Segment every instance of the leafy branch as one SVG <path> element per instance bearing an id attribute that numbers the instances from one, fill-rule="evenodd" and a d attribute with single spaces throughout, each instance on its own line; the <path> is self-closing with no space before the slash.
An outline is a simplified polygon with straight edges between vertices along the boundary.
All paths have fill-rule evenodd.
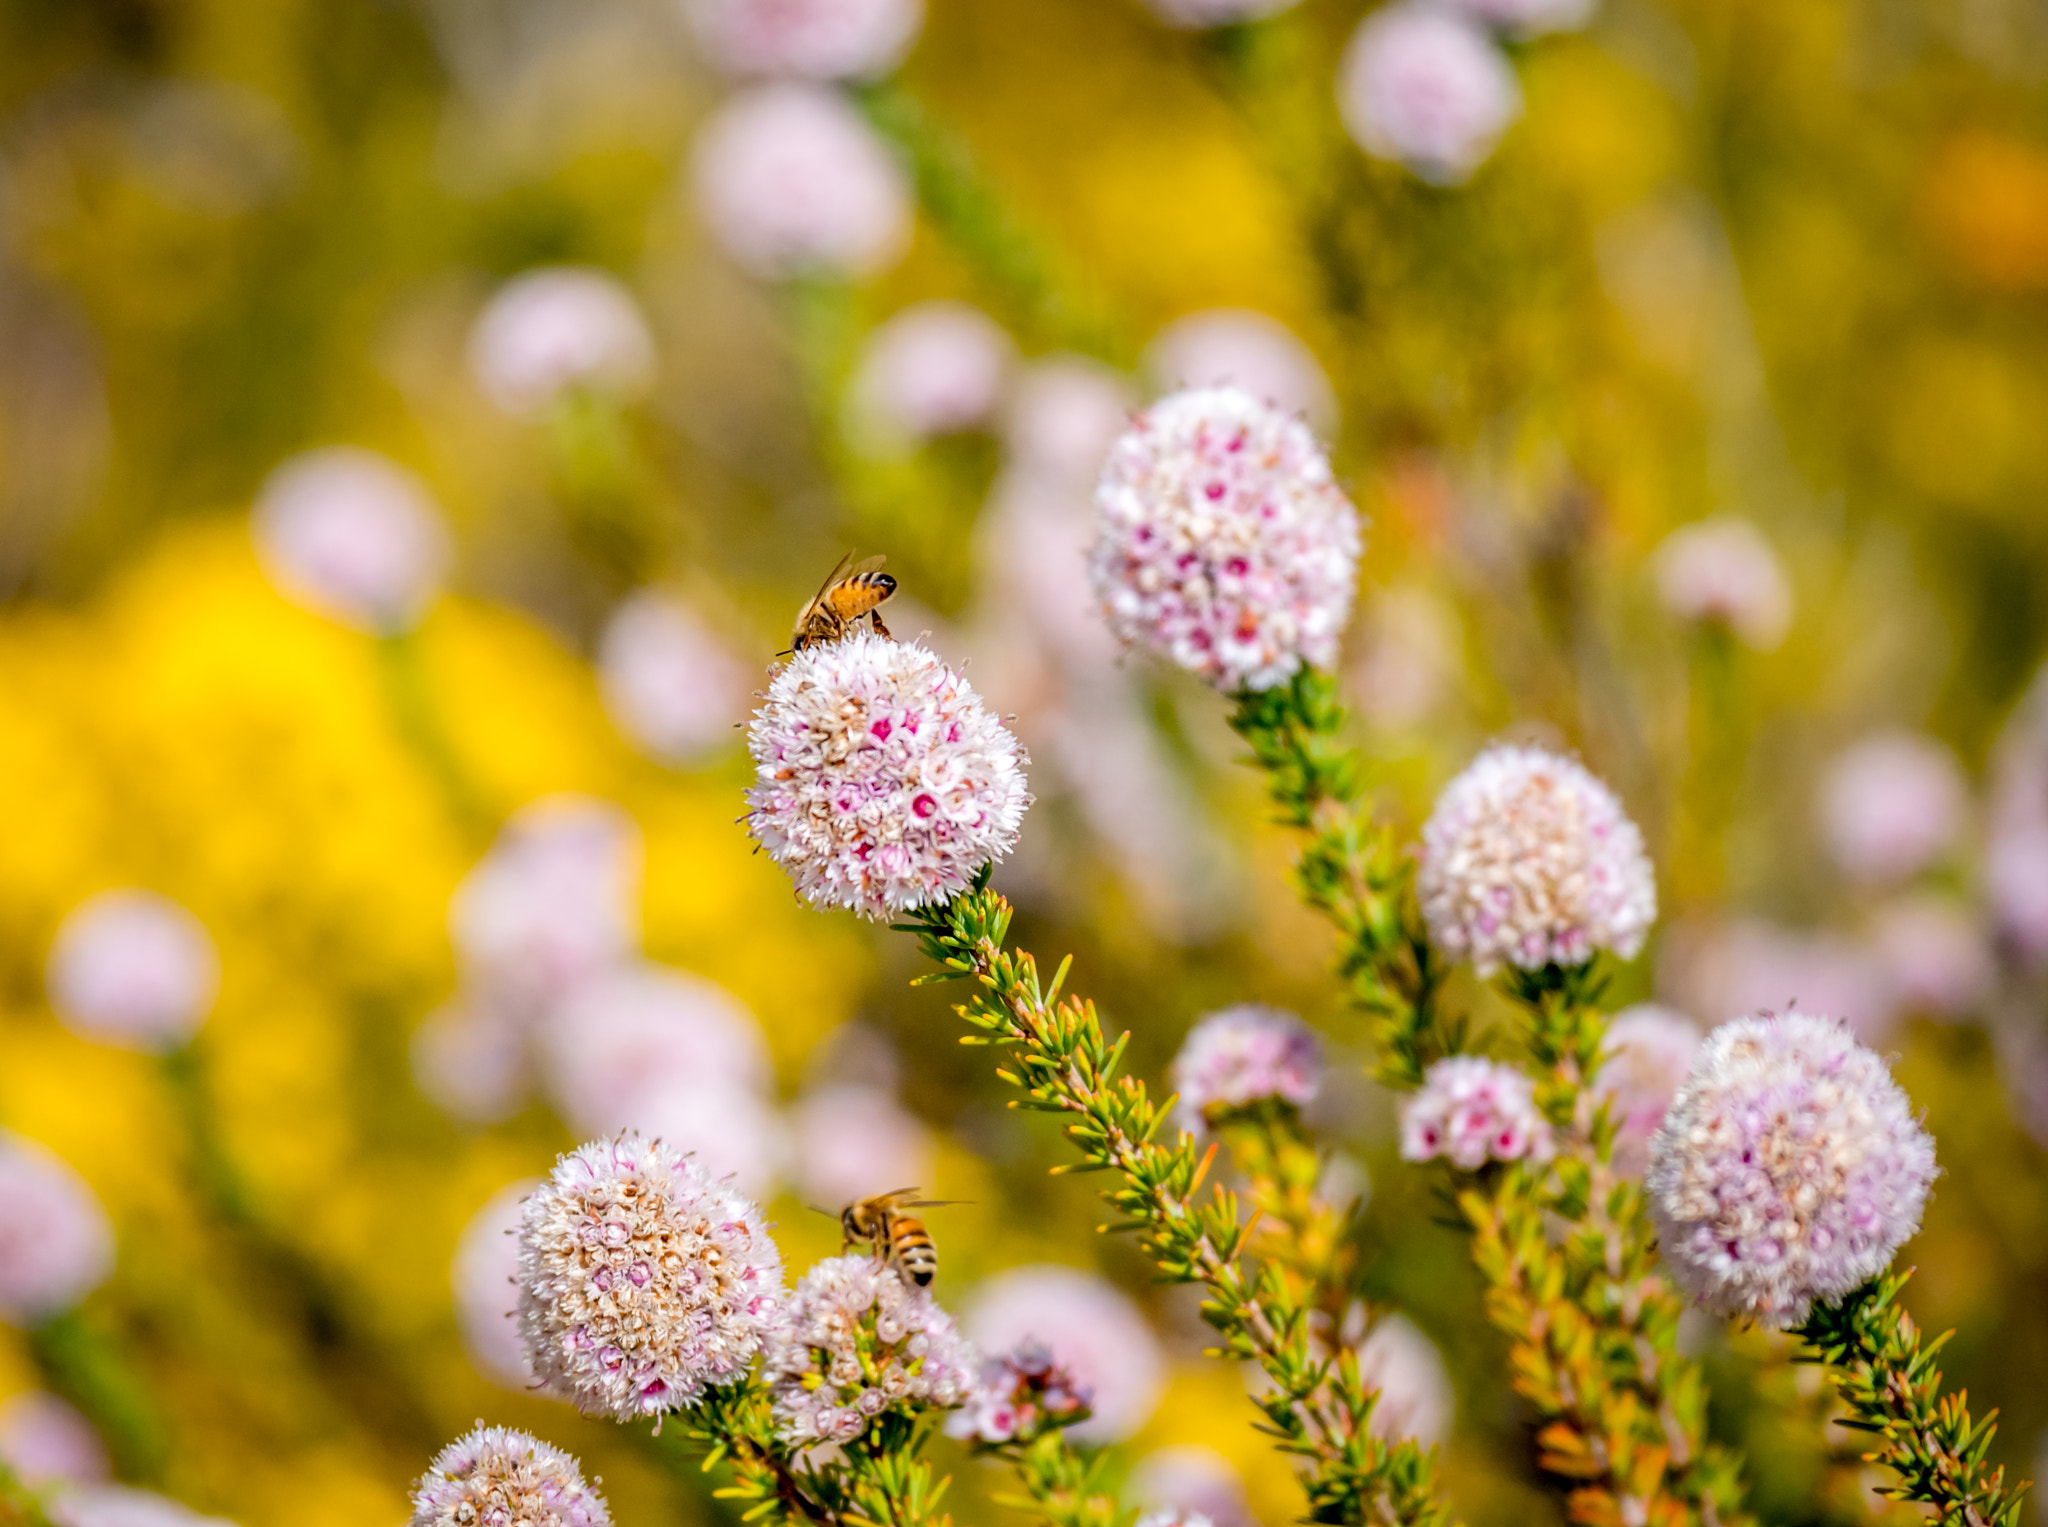
<path id="1" fill-rule="evenodd" d="M 731 1464 L 734 1482 L 714 1492 L 718 1498 L 740 1502 L 743 1522 L 774 1514 L 787 1523 L 807 1522 L 822 1527 L 842 1527 L 842 1517 L 829 1503 L 832 1483 L 826 1476 L 799 1466 L 776 1436 L 767 1392 L 757 1378 L 744 1383 L 708 1390 L 698 1405 L 682 1415 L 684 1440 L 706 1447 L 701 1467 L 707 1473 L 724 1461 Z"/>

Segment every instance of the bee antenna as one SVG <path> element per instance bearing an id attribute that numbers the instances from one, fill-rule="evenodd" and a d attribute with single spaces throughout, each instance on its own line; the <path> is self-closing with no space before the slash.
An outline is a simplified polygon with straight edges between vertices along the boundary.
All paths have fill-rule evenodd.
<path id="1" fill-rule="evenodd" d="M 841 1216 L 833 1212 L 819 1207 L 813 1204 L 805 1206 L 815 1212 L 835 1220 L 839 1219 Z"/>

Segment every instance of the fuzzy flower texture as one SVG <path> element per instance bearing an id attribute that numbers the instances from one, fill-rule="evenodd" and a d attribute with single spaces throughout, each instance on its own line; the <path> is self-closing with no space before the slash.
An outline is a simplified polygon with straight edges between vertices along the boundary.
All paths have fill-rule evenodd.
<path id="1" fill-rule="evenodd" d="M 895 1407 L 957 1408 L 975 1395 L 979 1356 L 928 1292 L 909 1283 L 891 1266 L 863 1254 L 848 1254 L 817 1263 L 800 1282 L 790 1300 L 788 1319 L 771 1343 L 765 1365 L 776 1422 L 783 1439 L 795 1447 L 822 1442 L 848 1443 L 862 1435 L 872 1420 Z"/>
<path id="2" fill-rule="evenodd" d="M 1488 750 L 1445 788 L 1423 830 L 1417 891 L 1431 938 L 1448 956 L 1469 958 L 1480 976 L 1491 976 L 1505 963 L 1524 969 L 1584 964 L 1601 948 L 1628 959 L 1639 953 L 1657 912 L 1654 879 L 1639 831 L 1608 787 L 1577 763 L 1533 747 L 1499 746 Z"/>
<path id="3" fill-rule="evenodd" d="M 611 1518 L 599 1494 L 585 1482 L 575 1459 L 526 1433 L 502 1427 L 480 1426 L 444 1449 L 414 1488 L 411 1527 L 610 1527 Z"/>
<path id="4" fill-rule="evenodd" d="M 1790 1012 L 1733 1020 L 1710 1034 L 1651 1147 L 1644 1188 L 1666 1261 L 1678 1282 L 1707 1310 L 1783 1329 L 1802 1323 L 1815 1300 L 1836 1302 L 1885 1270 L 1900 1245 L 1915 1232 L 1936 1170 L 1933 1143 L 1880 1057 L 1860 1044 L 1840 1020 Z"/>
<path id="5" fill-rule="evenodd" d="M 777 674 L 748 734 L 757 780 L 748 792 L 750 835 L 789 872 L 803 901 L 820 909 L 846 907 L 878 921 L 965 891 L 979 870 L 1014 847 L 1028 800 L 1018 742 L 966 681 L 924 648 L 864 632 L 799 653 Z"/>
<path id="6" fill-rule="evenodd" d="M 1334 481 L 1324 453 L 1306 424 L 1236 387 L 1214 387 L 1176 392 L 1142 413 L 1114 446 L 1096 490 L 1097 535 L 1090 559 L 1091 580 L 1113 631 L 1126 644 L 1170 660 L 1226 692 L 1270 689 L 1285 683 L 1301 666 L 1331 667 L 1350 612 L 1361 545 L 1360 516 Z"/>
<path id="7" fill-rule="evenodd" d="M 1454 1056 L 1431 1065 L 1420 1088 L 1402 1103 L 1400 1118 L 1402 1158 L 1416 1163 L 1442 1157 L 1463 1170 L 1475 1170 L 1490 1161 L 1546 1160 L 1554 1149 L 1549 1126 L 1535 1104 L 1532 1080 L 1513 1066 L 1475 1056 Z"/>
<path id="8" fill-rule="evenodd" d="M 1246 1003 L 1207 1016 L 1191 1030 L 1172 1066 L 1170 1079 L 1180 1099 L 1179 1123 L 1196 1134 L 1225 1114 L 1273 1099 L 1301 1108 L 1316 1096 L 1321 1056 L 1316 1034 L 1294 1014 Z"/>
<path id="9" fill-rule="evenodd" d="M 736 1191 L 712 1180 L 693 1160 L 628 1131 L 569 1153 L 527 1202 L 520 1233 L 520 1324 L 534 1371 L 544 1385 L 588 1414 L 626 1421 L 691 1405 L 707 1388 L 741 1379 L 781 1310 L 784 1295 L 780 1257 L 757 1208 Z"/>

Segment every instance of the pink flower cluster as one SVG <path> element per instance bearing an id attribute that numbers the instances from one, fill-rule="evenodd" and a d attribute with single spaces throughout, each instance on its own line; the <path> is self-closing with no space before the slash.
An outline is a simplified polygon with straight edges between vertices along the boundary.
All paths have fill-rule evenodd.
<path id="1" fill-rule="evenodd" d="M 1401 1156 L 1410 1162 L 1423 1162 L 1442 1157 L 1460 1169 L 1475 1170 L 1490 1161 L 1547 1160 L 1553 1149 L 1550 1126 L 1535 1104 L 1532 1081 L 1514 1066 L 1475 1056 L 1452 1056 L 1436 1062 L 1426 1073 L 1422 1086 L 1402 1103 L 1400 1114 Z"/>
<path id="2" fill-rule="evenodd" d="M 922 0 L 685 0 L 686 14 L 715 64 L 732 74 L 792 76 L 813 79 L 866 78 L 886 73 L 898 63 L 917 37 L 923 18 Z"/>
<path id="3" fill-rule="evenodd" d="M 1179 1097 L 1178 1119 L 1182 1126 L 1197 1134 L 1229 1112 L 1271 1099 L 1300 1107 L 1312 1102 L 1317 1090 L 1322 1050 L 1314 1032 L 1294 1014 L 1246 1003 L 1205 1017 L 1189 1033 L 1171 1067 L 1171 1081 Z"/>
<path id="4" fill-rule="evenodd" d="M 1583 964 L 1602 948 L 1627 959 L 1639 953 L 1656 915 L 1656 887 L 1639 831 L 1608 787 L 1577 763 L 1533 747 L 1498 746 L 1485 751 L 1444 789 L 1423 831 L 1417 892 L 1432 940 L 1452 958 L 1469 958 L 1480 975 L 1489 977 L 1505 963 L 1524 969 Z"/>
<path id="5" fill-rule="evenodd" d="M 599 1493 L 584 1481 L 576 1459 L 526 1433 L 510 1428 L 481 1426 L 446 1447 L 414 1488 L 409 1527 L 600 1527 L 610 1527 L 611 1518 Z"/>
<path id="6" fill-rule="evenodd" d="M 1028 1341 L 1011 1351 L 986 1362 L 970 1401 L 947 1422 L 947 1435 L 988 1445 L 1029 1441 L 1046 1428 L 1085 1418 L 1090 1406 L 1091 1391 L 1054 1358 L 1049 1348 L 1037 1341 Z"/>
<path id="7" fill-rule="evenodd" d="M 747 710 L 752 675 L 701 616 L 682 600 L 650 588 L 627 597 L 612 613 L 601 637 L 598 660 L 600 690 L 609 716 L 630 741 L 653 758 L 677 766 L 697 763 L 731 745 Z"/>
<path id="8" fill-rule="evenodd" d="M 1819 803 L 1822 829 L 1834 860 L 1850 878 L 1870 885 L 1900 882 L 1927 867 L 1954 843 L 1964 824 L 1969 788 L 1953 752 L 1931 736 L 1902 730 L 1887 730 L 1863 738 L 1835 759 L 1824 780 Z"/>
<path id="9" fill-rule="evenodd" d="M 1883 1062 L 1837 1019 L 1790 1012 L 1733 1020 L 1711 1033 L 1652 1144 L 1644 1188 L 1666 1262 L 1676 1280 L 1705 1309 L 1783 1329 L 1803 1322 L 1815 1300 L 1836 1301 L 1883 1271 L 1917 1227 L 1936 1170 L 1933 1143 Z"/>
<path id="10" fill-rule="evenodd" d="M 1009 1351 L 1031 1342 L 1040 1343 L 1090 1396 L 1091 1417 L 1074 1428 L 1075 1440 L 1093 1445 L 1123 1440 L 1141 1429 L 1157 1405 L 1167 1366 L 1157 1339 L 1141 1310 L 1121 1291 L 1101 1277 L 1070 1267 L 1042 1264 L 1013 1268 L 977 1286 L 963 1316 L 964 1329 L 987 1351 Z"/>
<path id="11" fill-rule="evenodd" d="M 187 1041 L 201 1024 L 217 993 L 220 972 L 217 952 L 204 926 L 181 905 L 155 893 L 136 888 L 102 892 L 79 905 L 63 922 L 51 952 L 48 979 L 52 1003 L 69 1026 L 91 1038 L 142 1048 L 172 1047 Z"/>
<path id="12" fill-rule="evenodd" d="M 801 898 L 816 908 L 847 907 L 875 921 L 942 901 L 966 889 L 980 869 L 1014 847 L 1028 798 L 1017 741 L 964 680 L 923 647 L 864 632 L 798 653 L 775 677 L 748 734 L 757 777 L 749 792 L 748 832 L 790 875 Z"/>
<path id="13" fill-rule="evenodd" d="M 425 484 L 413 473 L 377 452 L 352 446 L 335 446 L 301 453 L 275 469 L 259 491 L 253 527 L 259 557 L 272 581 L 288 597 L 331 618 L 374 634 L 402 630 L 415 622 L 438 588 L 450 551 L 447 529 Z"/>
<path id="14" fill-rule="evenodd" d="M 1615 1130 L 1613 1161 L 1618 1170 L 1628 1175 L 1640 1175 L 1646 1164 L 1648 1147 L 1689 1071 L 1702 1038 L 1699 1030 L 1687 1017 L 1671 1009 L 1644 1002 L 1618 1013 L 1609 1026 L 1603 1049 L 1605 1058 L 1592 1083 L 1595 1096 L 1608 1105 Z"/>
<path id="15" fill-rule="evenodd" d="M 1483 26 L 1454 9 L 1408 0 L 1398 0 L 1371 12 L 1354 35 L 1339 64 L 1338 103 L 1346 130 L 1368 154 L 1402 163 L 1419 178 L 1436 184 L 1457 185 L 1469 179 L 1521 113 L 1521 93 L 1513 68 Z"/>
<path id="16" fill-rule="evenodd" d="M 738 1381 L 782 1314 L 784 1295 L 780 1257 L 757 1207 L 734 1190 L 713 1180 L 690 1159 L 630 1132 L 586 1145 L 561 1159 L 550 1178 L 527 1200 L 520 1236 L 520 1325 L 534 1371 L 546 1386 L 588 1414 L 624 1421 L 686 1407 L 708 1388 Z"/>
<path id="17" fill-rule="evenodd" d="M 855 1440 L 885 1411 L 959 1407 L 975 1395 L 979 1356 L 927 1290 L 913 1285 L 888 1264 L 862 1253 L 822 1260 L 807 1272 L 789 1299 L 787 1319 L 774 1333 L 764 1364 L 778 1430 L 792 1446 Z"/>
<path id="18" fill-rule="evenodd" d="M 1305 424 L 1233 386 L 1172 393 L 1140 414 L 1111 451 L 1096 492 L 1097 536 L 1090 558 L 1090 576 L 1111 628 L 1124 643 L 1171 661 L 1229 693 L 1283 685 L 1301 666 L 1331 667 L 1351 608 L 1361 544 L 1359 515 L 1334 481 L 1324 453 Z"/>
<path id="19" fill-rule="evenodd" d="M 655 343 L 638 303 L 621 282 L 600 268 L 555 265 L 527 271 L 503 285 L 480 313 L 470 337 L 469 357 L 472 374 L 496 407 L 517 418 L 538 418 L 567 393 L 578 388 L 626 400 L 646 390 L 655 370 Z"/>
<path id="20" fill-rule="evenodd" d="M 1001 403 L 1015 357 L 1015 344 L 1001 327 L 977 308 L 957 301 L 930 301 L 904 308 L 880 326 L 869 339 L 852 382 L 855 421 L 867 443 L 887 451 L 982 425 L 992 419 Z"/>

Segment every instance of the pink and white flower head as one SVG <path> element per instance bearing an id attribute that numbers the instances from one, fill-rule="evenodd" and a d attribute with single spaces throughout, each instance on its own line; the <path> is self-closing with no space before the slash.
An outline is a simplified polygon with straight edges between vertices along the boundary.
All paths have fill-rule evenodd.
<path id="1" fill-rule="evenodd" d="M 534 1371 L 544 1385 L 588 1414 L 626 1421 L 690 1406 L 709 1388 L 740 1380 L 784 1310 L 781 1258 L 756 1205 L 678 1152 L 629 1132 L 614 1139 L 595 1141 L 561 1158 L 549 1179 L 526 1200 L 520 1236 L 520 1326 Z"/>
<path id="2" fill-rule="evenodd" d="M 1621 1011 L 1611 1022 L 1603 1048 L 1605 1057 L 1593 1081 L 1594 1096 L 1607 1104 L 1616 1130 L 1612 1155 L 1616 1168 L 1629 1175 L 1640 1175 L 1647 1163 L 1648 1147 L 1692 1065 L 1702 1037 L 1698 1026 L 1678 1011 L 1652 1003 L 1641 1003 Z"/>
<path id="3" fill-rule="evenodd" d="M 1092 1401 L 1089 1391 L 1041 1343 L 1028 1342 L 1013 1351 L 985 1361 L 971 1397 L 946 1423 L 947 1436 L 992 1446 L 1012 1442 L 1027 1442 L 1045 1430 L 1084 1418 Z"/>
<path id="4" fill-rule="evenodd" d="M 1004 437 L 1017 467 L 1034 478 L 1048 479 L 1060 486 L 1095 483 L 1113 446 L 1128 424 L 1137 400 L 1126 378 L 1101 363 L 1073 355 L 1056 355 L 1033 361 L 1018 376 L 1005 417 Z"/>
<path id="5" fill-rule="evenodd" d="M 1358 1350 L 1360 1378 L 1377 1396 L 1368 1426 L 1372 1435 L 1385 1439 L 1412 1439 L 1427 1447 L 1447 1439 L 1456 1406 L 1449 1376 L 1438 1349 L 1420 1329 L 1398 1314 L 1389 1314 L 1374 1322 Z"/>
<path id="6" fill-rule="evenodd" d="M 524 1179 L 505 1186 L 479 1209 L 458 1240 L 451 1271 L 455 1311 L 465 1350 L 479 1372 L 505 1389 L 523 1393 L 533 1391 L 537 1382 L 518 1323 L 520 1262 L 519 1231 L 523 1222 L 525 1201 L 541 1184 Z"/>
<path id="7" fill-rule="evenodd" d="M 854 1441 L 878 1415 L 960 1407 L 974 1395 L 980 1357 L 928 1291 L 907 1281 L 892 1266 L 866 1254 L 848 1254 L 821 1261 L 808 1271 L 790 1296 L 787 1317 L 772 1337 L 764 1365 L 778 1433 L 792 1446 Z"/>
<path id="8" fill-rule="evenodd" d="M 1835 861 L 1850 878 L 1868 884 L 1894 884 L 1924 869 L 1953 844 L 1962 828 L 1969 793 L 1960 767 L 1951 751 L 1932 737 L 1903 730 L 1872 734 L 1836 758 L 1824 780 L 1820 803 L 1823 832 Z"/>
<path id="9" fill-rule="evenodd" d="M 1960 902 L 1937 894 L 1910 895 L 1881 908 L 1873 918 L 1868 947 L 1891 986 L 1894 999 L 1907 1010 L 1939 1018 L 1956 1019 L 1975 1013 L 1989 994 L 1997 975 L 1994 954 L 1982 921 Z"/>
<path id="10" fill-rule="evenodd" d="M 111 1471 L 107 1452 L 95 1429 L 77 1410 L 57 1396 L 40 1390 L 18 1393 L 0 1407 L 0 1460 L 31 1490 L 55 1484 L 88 1484 L 105 1480 Z"/>
<path id="11" fill-rule="evenodd" d="M 923 23 L 923 0 L 684 0 L 684 10 L 716 67 L 735 75 L 791 76 L 818 80 L 874 78 L 892 71 L 913 45 Z"/>
<path id="12" fill-rule="evenodd" d="M 1595 0 L 1451 0 L 1453 7 L 1475 20 L 1515 37 L 1525 37 L 1580 29 L 1590 20 L 1595 9 Z"/>
<path id="13" fill-rule="evenodd" d="M 71 912 L 57 934 L 49 962 L 48 981 L 53 1004 L 66 1025 L 91 1038 L 139 1048 L 173 1047 L 191 1039 L 213 1004 L 219 985 L 219 959 L 205 927 L 187 910 L 170 899 L 145 890 L 123 888 L 94 895 Z"/>
<path id="14" fill-rule="evenodd" d="M 1547 1160 L 1554 1150 L 1549 1124 L 1535 1104 L 1532 1080 L 1515 1066 L 1475 1056 L 1454 1056 L 1437 1061 L 1427 1070 L 1421 1087 L 1402 1102 L 1400 1109 L 1401 1156 L 1406 1160 L 1419 1163 L 1442 1157 L 1461 1170 L 1475 1170 L 1490 1161 Z"/>
<path id="15" fill-rule="evenodd" d="M 1880 1057 L 1858 1043 L 1846 1025 L 1832 1018 L 1790 1012 L 1732 1020 L 1710 1034 L 1651 1147 L 1645 1194 L 1671 1274 L 1702 1308 L 1781 1329 L 1801 1324 L 1815 1300 L 1834 1303 L 1886 1269 L 1900 1245 L 1916 1231 L 1936 1168 L 1933 1143 Z"/>
<path id="16" fill-rule="evenodd" d="M 1141 413 L 1112 449 L 1096 492 L 1097 536 L 1090 560 L 1090 576 L 1111 628 L 1124 643 L 1173 662 L 1227 692 L 1276 688 L 1303 666 L 1331 667 L 1351 607 L 1361 546 L 1360 516 L 1334 481 L 1325 455 L 1307 425 L 1235 387 L 1217 387 L 1173 393 Z"/>
<path id="17" fill-rule="evenodd" d="M 1987 865 L 1987 891 L 2002 939 L 2030 966 L 2048 965 L 2048 825 L 2029 825 L 1998 836 L 1990 846 Z"/>
<path id="18" fill-rule="evenodd" d="M 606 710 L 619 729 L 642 751 L 668 764 L 690 764 L 719 751 L 734 738 L 738 724 L 744 720 L 751 686 L 747 671 L 703 620 L 684 602 L 654 590 L 640 590 L 620 604 L 607 622 L 599 645 L 598 678 Z"/>
<path id="19" fill-rule="evenodd" d="M 1213 309 L 1188 314 L 1170 323 L 1154 340 L 1146 353 L 1146 370 L 1163 390 L 1234 386 L 1286 412 L 1303 417 L 1316 431 L 1328 431 L 1336 422 L 1335 392 L 1316 357 L 1290 329 L 1269 315 L 1249 309 Z"/>
<path id="20" fill-rule="evenodd" d="M 1440 185 L 1460 185 L 1488 158 L 1521 111 L 1520 91 L 1513 69 L 1487 32 L 1463 14 L 1410 0 L 1399 0 L 1369 14 L 1354 34 L 1338 67 L 1338 106 L 1347 132 L 1368 154 L 1402 163 L 1419 178 Z"/>
<path id="21" fill-rule="evenodd" d="M 1146 0 L 1147 6 L 1164 22 L 1173 27 L 1189 30 L 1209 29 L 1255 21 L 1291 8 L 1299 0 Z"/>
<path id="22" fill-rule="evenodd" d="M 413 1077 L 422 1094 L 452 1118 L 475 1125 L 501 1122 L 517 1113 L 528 1097 L 530 1073 L 527 1037 L 517 1015 L 488 1000 L 478 1003 L 458 1000 L 431 1012 L 414 1032 L 410 1055 Z"/>
<path id="23" fill-rule="evenodd" d="M 878 922 L 949 898 L 968 888 L 982 868 L 1015 846 L 1028 797 L 1017 740 L 964 679 L 924 647 L 863 632 L 799 652 L 776 675 L 748 733 L 757 779 L 748 791 L 748 832 L 790 875 L 800 898 L 817 909 L 846 907 Z"/>
<path id="24" fill-rule="evenodd" d="M 258 494 L 253 527 L 259 557 L 271 581 L 289 598 L 346 625 L 379 634 L 399 630 L 414 624 L 439 587 L 451 552 L 446 527 L 424 482 L 380 453 L 352 446 L 320 448 L 291 458 L 271 473 Z"/>
<path id="25" fill-rule="evenodd" d="M 1432 940 L 1447 957 L 1469 959 L 1482 977 L 1491 976 L 1504 964 L 1527 970 L 1584 964 L 1602 949 L 1629 960 L 1639 953 L 1656 916 L 1656 885 L 1639 830 L 1606 785 L 1576 762 L 1534 747 L 1500 745 L 1487 749 L 1443 790 L 1422 833 L 1417 892 Z"/>
<path id="26" fill-rule="evenodd" d="M 50 1501 L 46 1511 L 54 1527 L 235 1527 L 225 1519 L 201 1515 L 173 1499 L 149 1491 L 114 1485 L 98 1484 L 60 1493 Z"/>
<path id="27" fill-rule="evenodd" d="M 1142 1313 L 1123 1293 L 1099 1277 L 1070 1267 L 1043 1264 L 1015 1268 L 979 1284 L 962 1319 L 966 1331 L 985 1350 L 1009 1352 L 1029 1342 L 1040 1343 L 1091 1397 L 1091 1419 L 1073 1428 L 1075 1440 L 1096 1445 L 1123 1440 L 1137 1432 L 1156 1409 L 1165 1374 L 1165 1363 L 1157 1341 Z"/>
<path id="28" fill-rule="evenodd" d="M 1222 1527 L 1257 1527 L 1247 1499 L 1242 1475 L 1231 1461 L 1211 1448 L 1189 1444 L 1160 1447 L 1139 1460 L 1128 1480 L 1126 1494 L 1146 1510 L 1197 1514 Z"/>
<path id="29" fill-rule="evenodd" d="M 484 308 L 470 334 L 469 359 L 472 374 L 486 395 L 501 411 L 518 418 L 541 418 L 563 395 L 579 389 L 628 401 L 646 391 L 655 370 L 655 343 L 641 308 L 627 288 L 609 273 L 592 267 L 556 266 L 527 271 L 503 285 Z"/>
<path id="30" fill-rule="evenodd" d="M 807 1201 L 822 1204 L 847 1203 L 908 1184 L 929 1182 L 932 1176 L 933 1150 L 930 1132 L 883 1090 L 862 1085 L 832 1085 L 809 1092 L 793 1109 L 793 1175 Z"/>
<path id="31" fill-rule="evenodd" d="M 584 982 L 629 956 L 639 939 L 638 895 L 642 845 L 637 825 L 619 807 L 586 797 L 562 794 L 537 801 L 516 812 L 492 847 L 458 887 L 451 905 L 451 934 L 466 971 L 479 989 L 523 1015 L 538 1016 Z"/>
<path id="32" fill-rule="evenodd" d="M 114 1235 L 106 1214 L 89 1186 L 59 1157 L 24 1137 L 0 1132 L 0 1319 L 25 1325 L 68 1311 L 106 1279 L 113 1265 Z"/>
<path id="33" fill-rule="evenodd" d="M 482 1425 L 446 1447 L 414 1487 L 409 1527 L 482 1527 L 503 1522 L 508 1527 L 610 1527 L 611 1518 L 599 1492 L 584 1480 L 575 1458 L 522 1431 Z"/>
<path id="34" fill-rule="evenodd" d="M 1655 552 L 1652 565 L 1657 591 L 1667 611 L 1680 620 L 1724 627 L 1751 648 L 1770 651 L 1782 641 L 1790 625 L 1793 611 L 1790 585 L 1776 552 L 1752 522 L 1731 516 L 1716 516 L 1684 526 L 1668 535 Z"/>
<path id="35" fill-rule="evenodd" d="M 899 258 L 909 243 L 913 203 L 906 174 L 851 104 L 825 87 L 790 83 L 757 87 L 733 98 L 700 130 L 695 151 L 695 181 L 700 208 L 714 235 L 737 263 L 756 276 L 774 280 L 811 274 L 855 277 L 875 272 Z"/>
<path id="36" fill-rule="evenodd" d="M 898 311 L 869 338 L 851 384 L 855 423 L 865 438 L 886 449 L 983 426 L 997 413 L 1015 358 L 1015 346 L 1007 333 L 981 310 L 958 301 L 928 301 Z"/>
<path id="37" fill-rule="evenodd" d="M 1177 1121 L 1196 1135 L 1231 1112 L 1271 1100 L 1304 1108 L 1317 1094 L 1322 1049 L 1314 1032 L 1293 1013 L 1246 1003 L 1204 1017 L 1189 1033 L 1171 1067 L 1171 1082 L 1179 1096 Z"/>

